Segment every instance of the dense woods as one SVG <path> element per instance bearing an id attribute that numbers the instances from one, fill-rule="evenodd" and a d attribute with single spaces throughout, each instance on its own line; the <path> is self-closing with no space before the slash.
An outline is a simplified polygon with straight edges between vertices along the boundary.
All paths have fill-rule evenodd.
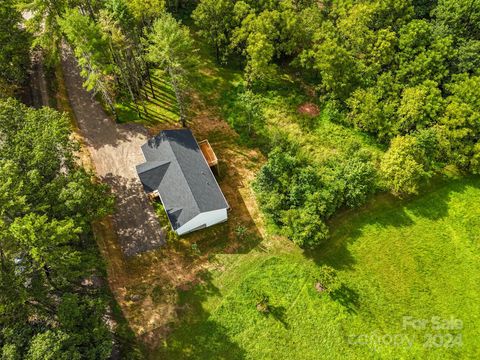
<path id="1" fill-rule="evenodd" d="M 102 276 L 102 269 L 90 227 L 92 221 L 111 212 L 112 202 L 106 187 L 92 182 L 92 176 L 76 164 L 74 155 L 77 145 L 71 139 L 69 120 L 54 110 L 46 108 L 35 110 L 26 107 L 14 99 L 0 101 L 0 132 L 2 140 L 0 147 L 0 268 L 0 341 L 3 359 L 47 359 L 72 358 L 107 359 L 112 349 L 112 334 L 102 319 L 109 305 L 108 297 L 102 296 L 103 289 L 87 284 L 92 278 Z"/>
<path id="2" fill-rule="evenodd" d="M 100 95 L 109 112 L 117 118 L 116 102 L 129 99 L 135 106 L 140 117 L 139 108 L 145 100 L 146 95 L 142 88 L 148 83 L 154 93 L 151 80 L 150 65 L 164 64 L 164 60 L 155 58 L 146 47 L 148 37 L 159 31 L 158 23 L 164 24 L 160 17 L 166 18 L 166 8 L 177 11 L 186 5 L 181 1 L 131 1 L 117 0 L 95 1 L 46 1 L 18 0 L 19 8 L 31 13 L 32 17 L 26 22 L 27 27 L 35 36 L 34 44 L 42 47 L 47 55 L 48 63 L 52 65 L 59 61 L 62 38 L 66 40 L 73 50 L 81 68 L 81 73 L 85 80 L 84 87 Z M 170 75 L 175 88 L 179 106 L 184 109 L 186 100 L 182 94 L 185 92 L 185 69 L 178 65 L 168 66 L 166 70 Z"/>
<path id="3" fill-rule="evenodd" d="M 21 25 L 22 17 L 14 2 L 8 0 L 0 3 L 0 240 L 0 359 L 107 359 L 121 340 L 116 334 L 122 327 L 111 328 L 106 320 L 113 322 L 114 303 L 104 283 L 105 272 L 91 228 L 91 223 L 112 212 L 113 201 L 106 186 L 95 182 L 92 174 L 81 167 L 76 156 L 79 146 L 72 136 L 71 119 L 50 108 L 31 109 L 14 99 L 27 90 L 29 78 L 30 46 L 38 46 L 40 39 L 36 37 L 31 45 L 31 37 Z M 47 11 L 42 2 L 35 2 L 42 12 Z"/>
<path id="4" fill-rule="evenodd" d="M 29 57 L 30 37 L 26 31 L 18 26 L 21 20 L 21 15 L 16 9 L 12 0 L 5 0 L 0 3 L 0 46 L 1 50 L 0 55 L 0 98 L 3 97 L 18 95 L 24 85 L 25 87 L 28 77 L 28 71 L 30 59 Z"/>

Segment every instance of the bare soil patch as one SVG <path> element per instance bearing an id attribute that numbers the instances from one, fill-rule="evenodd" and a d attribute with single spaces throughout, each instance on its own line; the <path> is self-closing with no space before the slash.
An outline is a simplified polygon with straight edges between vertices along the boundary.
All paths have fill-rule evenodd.
<path id="1" fill-rule="evenodd" d="M 320 110 L 318 106 L 318 105 L 315 104 L 310 102 L 306 102 L 298 107 L 297 111 L 301 114 L 313 117 L 317 116 L 320 114 Z"/>
<path id="2" fill-rule="evenodd" d="M 116 198 L 116 210 L 112 220 L 121 247 L 125 256 L 132 256 L 158 247 L 164 244 L 164 236 L 152 206 L 149 204 L 135 170 L 135 165 L 145 162 L 140 147 L 149 138 L 146 129 L 138 125 L 117 125 L 107 115 L 100 104 L 82 86 L 83 82 L 73 55 L 68 49 L 64 49 L 62 56 L 62 62 L 65 84 L 73 111 L 84 146 L 88 149 L 95 171 L 100 180 L 109 184 Z"/>

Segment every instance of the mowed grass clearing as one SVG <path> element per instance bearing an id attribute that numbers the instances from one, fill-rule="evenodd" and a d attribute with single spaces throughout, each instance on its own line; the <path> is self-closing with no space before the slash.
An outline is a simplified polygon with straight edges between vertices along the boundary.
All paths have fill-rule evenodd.
<path id="1" fill-rule="evenodd" d="M 213 259 L 211 268 L 203 274 L 203 282 L 180 294 L 181 320 L 153 358 L 238 359 L 279 359 L 438 358 L 477 358 L 480 353 L 480 248 L 480 179 L 475 177 L 446 181 L 424 196 L 402 202 L 383 196 L 378 197 L 363 209 L 339 216 L 332 223 L 332 238 L 325 246 L 310 254 L 295 250 L 267 250 L 259 246 L 245 254 L 219 255 Z M 336 268 L 343 286 L 331 296 L 318 293 L 314 287 L 317 270 L 324 263 Z M 463 322 L 461 330 L 435 330 L 428 321 L 424 329 L 403 328 L 403 316 L 429 320 L 434 316 L 459 319 Z M 267 316 L 257 312 L 258 293 L 269 296 L 272 312 Z M 430 334 L 437 336 L 432 344 Z"/>

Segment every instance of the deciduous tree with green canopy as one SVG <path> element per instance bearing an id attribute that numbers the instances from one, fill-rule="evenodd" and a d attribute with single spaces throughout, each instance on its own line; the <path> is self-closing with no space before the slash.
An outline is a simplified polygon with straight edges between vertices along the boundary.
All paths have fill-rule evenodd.
<path id="1" fill-rule="evenodd" d="M 68 354 L 74 358 L 97 359 L 107 359 L 111 351 L 112 336 L 103 320 L 106 304 L 96 289 L 86 293 L 81 284 L 82 280 L 98 273 L 98 256 L 91 230 L 91 222 L 104 216 L 111 212 L 113 203 L 106 187 L 92 182 L 92 175 L 78 166 L 74 154 L 77 147 L 70 133 L 70 123 L 66 116 L 48 108 L 36 110 L 27 107 L 12 99 L 0 101 L 0 197 L 0 329 L 0 352 L 3 358 L 56 359 Z M 80 304 L 76 309 L 76 318 L 67 322 L 61 311 L 65 298 L 74 297 Z M 97 300 L 89 300 L 90 296 Z"/>
<path id="2" fill-rule="evenodd" d="M 233 14 L 234 2 L 227 0 L 202 0 L 195 9 L 192 15 L 192 17 L 199 28 L 200 29 L 199 34 L 204 37 L 215 50 L 216 58 L 217 62 L 220 62 L 222 56 L 225 57 L 230 41 L 231 32 L 233 28 Z"/>
<path id="3" fill-rule="evenodd" d="M 480 128 L 480 76 L 469 76 L 465 74 L 457 76 L 451 84 L 447 87 L 450 95 L 446 99 L 447 105 L 444 115 L 439 119 L 449 147 L 448 153 L 450 160 L 455 164 L 462 168 L 477 174 L 480 173 L 480 144 L 479 140 Z"/>
<path id="4" fill-rule="evenodd" d="M 12 0 L 5 0 L 0 3 L 0 97 L 12 96 L 18 91 L 21 86 L 25 85 L 28 75 L 30 38 L 24 29 L 20 28 L 20 24 L 22 19 L 21 15 L 16 9 Z"/>
<path id="5" fill-rule="evenodd" d="M 142 28 L 145 27 L 149 28 L 155 19 L 162 14 L 165 10 L 166 3 L 165 0 L 130 0 L 125 3 L 129 8 L 135 19 L 141 26 Z"/>
<path id="6" fill-rule="evenodd" d="M 388 189 L 394 194 L 398 196 L 417 194 L 421 185 L 429 178 L 431 174 L 428 169 L 428 165 L 429 160 L 426 155 L 424 150 L 420 145 L 415 136 L 411 135 L 405 136 L 397 136 L 392 141 L 389 149 L 383 157 L 380 168 L 381 175 Z"/>
<path id="7" fill-rule="evenodd" d="M 472 38 L 480 41 L 480 3 L 476 0 L 438 0 L 438 4 L 433 11 L 433 13 L 439 23 L 447 27 L 450 33 L 462 38 Z"/>
<path id="8" fill-rule="evenodd" d="M 438 118 L 442 112 L 444 103 L 441 91 L 436 82 L 428 80 L 417 86 L 405 88 L 403 91 L 398 110 L 398 117 L 399 121 L 396 125 L 399 133 L 405 134 L 414 130 L 418 130 L 430 127 L 438 121 Z"/>
<path id="9" fill-rule="evenodd" d="M 325 222 L 341 207 L 355 207 L 364 203 L 369 195 L 375 190 L 375 168 L 369 153 L 361 150 L 353 145 L 346 153 L 336 156 L 321 164 L 313 164 L 298 155 L 295 145 L 290 148 L 277 147 L 270 153 L 268 161 L 261 169 L 254 185 L 262 209 L 275 224 L 294 242 L 301 247 L 312 248 L 327 240 L 329 232 Z"/>

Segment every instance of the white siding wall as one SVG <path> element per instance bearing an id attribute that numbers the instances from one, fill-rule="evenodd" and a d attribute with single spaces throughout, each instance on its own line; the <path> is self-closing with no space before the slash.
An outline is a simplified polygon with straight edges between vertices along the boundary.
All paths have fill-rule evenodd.
<path id="1" fill-rule="evenodd" d="M 218 210 L 202 213 L 198 215 L 187 223 L 180 227 L 176 231 L 178 235 L 182 235 L 192 231 L 195 229 L 200 227 L 204 225 L 207 227 L 223 222 L 227 220 L 227 208 Z"/>

